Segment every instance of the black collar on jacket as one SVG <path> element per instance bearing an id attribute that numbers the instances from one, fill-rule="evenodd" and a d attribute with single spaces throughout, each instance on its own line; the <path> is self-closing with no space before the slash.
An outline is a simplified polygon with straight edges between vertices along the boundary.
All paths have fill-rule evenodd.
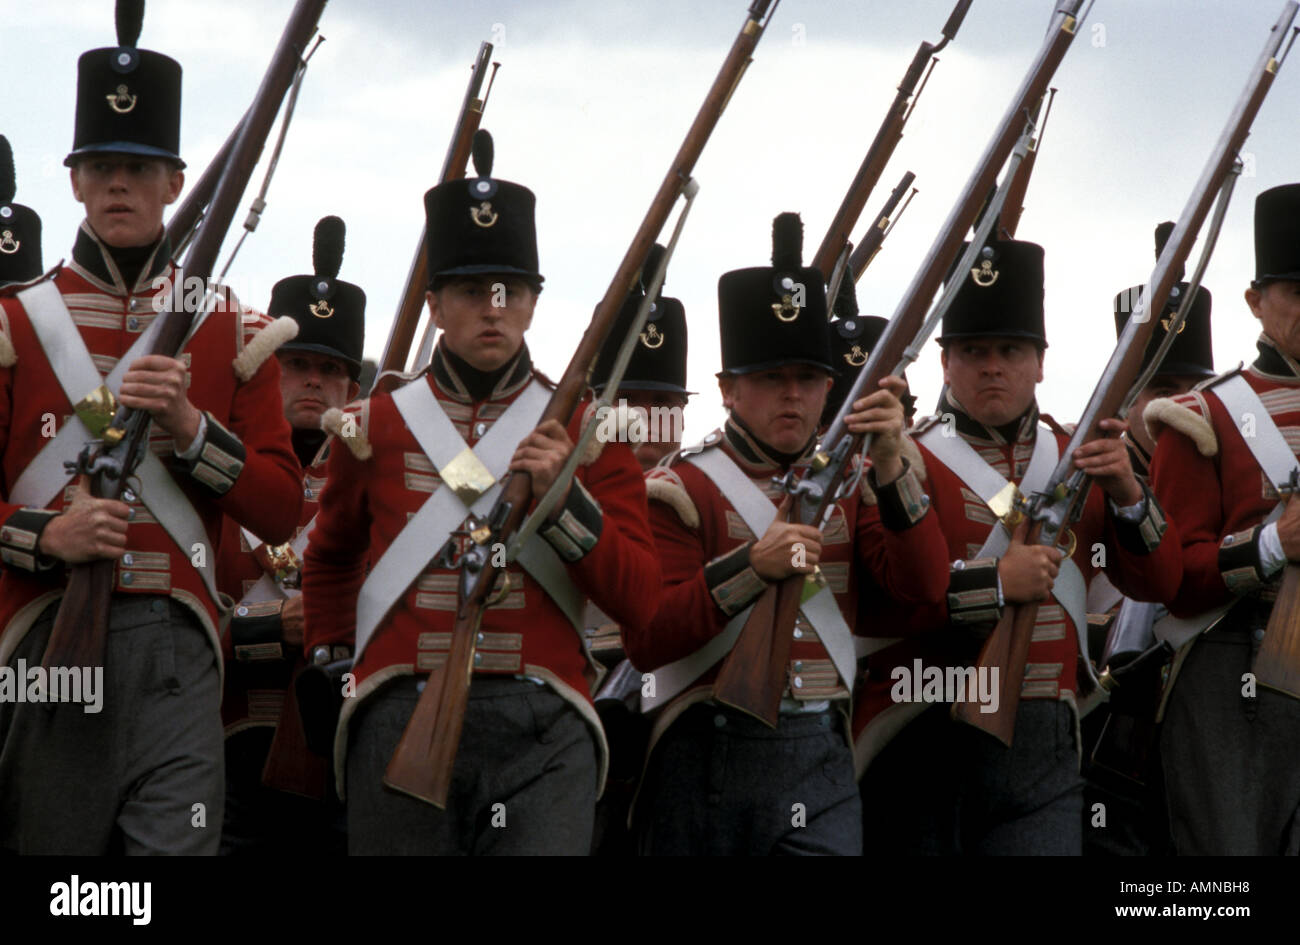
<path id="1" fill-rule="evenodd" d="M 83 220 L 79 228 L 72 254 L 73 263 L 95 281 L 114 294 L 123 296 L 152 290 L 153 279 L 164 273 L 169 266 L 171 249 L 165 233 L 151 246 L 137 249 L 115 250 L 101 241 L 91 228 L 87 220 Z M 139 256 L 141 262 L 138 275 L 131 286 L 127 286 L 114 255 L 116 253 L 126 259 Z"/>
<path id="2" fill-rule="evenodd" d="M 1257 341 L 1258 357 L 1251 367 L 1258 373 L 1280 380 L 1293 383 L 1300 382 L 1300 364 L 1281 351 L 1267 335 L 1261 334 Z"/>
<path id="3" fill-rule="evenodd" d="M 430 368 L 435 384 L 453 399 L 468 403 L 502 400 L 514 394 L 528 382 L 532 375 L 532 362 L 526 343 L 522 344 L 517 355 L 495 372 L 480 372 L 447 349 L 440 339 L 433 352 Z"/>
<path id="4" fill-rule="evenodd" d="M 728 418 L 724 426 L 724 433 L 731 449 L 749 466 L 756 467 L 761 471 L 784 471 L 794 464 L 809 457 L 816 446 L 816 437 L 815 433 L 802 450 L 793 454 L 781 453 L 764 444 L 738 417 L 729 412 Z"/>
<path id="5" fill-rule="evenodd" d="M 945 390 L 940 402 L 939 419 L 944 422 L 944 413 L 952 413 L 957 432 L 965 438 L 977 440 L 999 446 L 1017 442 L 1034 443 L 1039 420 L 1039 411 L 1034 401 L 1020 417 L 1001 427 L 988 427 L 971 417 L 949 390 Z"/>

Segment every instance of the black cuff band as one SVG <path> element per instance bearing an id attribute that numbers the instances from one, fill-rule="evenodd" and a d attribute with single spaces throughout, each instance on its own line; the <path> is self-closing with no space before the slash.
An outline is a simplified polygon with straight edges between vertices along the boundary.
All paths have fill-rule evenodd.
<path id="1" fill-rule="evenodd" d="M 950 622 L 961 625 L 978 624 L 1000 620 L 1002 609 L 999 603 L 998 582 L 998 562 L 996 558 L 983 558 L 966 561 L 957 561 L 952 566 L 947 597 Z"/>
<path id="2" fill-rule="evenodd" d="M 567 563 L 573 563 L 584 557 L 598 542 L 603 526 L 603 513 L 599 505 L 578 480 L 573 479 L 562 512 L 556 521 L 538 531 Z"/>
<path id="3" fill-rule="evenodd" d="M 876 495 L 882 524 L 892 531 L 901 532 L 917 524 L 924 516 L 930 505 L 930 497 L 924 492 L 920 478 L 913 470 L 909 462 L 903 459 L 904 471 L 899 477 L 887 485 L 881 486 L 877 483 L 874 467 L 868 471 L 869 484 Z"/>
<path id="4" fill-rule="evenodd" d="M 44 529 L 58 513 L 50 510 L 22 508 L 12 514 L 0 527 L 0 560 L 7 566 L 15 567 L 35 574 L 53 570 L 61 564 L 59 559 L 38 551 L 40 537 Z"/>
<path id="5" fill-rule="evenodd" d="M 223 496 L 233 487 L 245 464 L 246 450 L 238 437 L 214 419 L 210 413 L 205 412 L 207 423 L 206 437 L 198 456 L 185 466 L 192 478 L 201 484 L 215 496 Z"/>
<path id="6" fill-rule="evenodd" d="M 1259 550 L 1259 537 L 1263 527 L 1262 523 L 1250 529 L 1225 536 L 1221 543 L 1218 555 L 1218 565 L 1223 580 L 1228 590 L 1237 595 L 1249 594 L 1262 586 L 1267 581 L 1263 573 Z"/>

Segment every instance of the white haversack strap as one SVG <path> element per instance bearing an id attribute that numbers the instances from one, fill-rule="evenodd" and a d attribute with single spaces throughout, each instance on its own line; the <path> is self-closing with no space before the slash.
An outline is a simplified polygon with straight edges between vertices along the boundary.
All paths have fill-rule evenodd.
<path id="1" fill-rule="evenodd" d="M 359 658 L 373 633 L 389 611 L 411 586 L 469 513 L 482 517 L 491 509 L 501 489 L 500 478 L 505 473 L 519 441 L 535 427 L 551 395 L 535 378 L 492 426 L 472 452 L 444 412 L 427 381 L 421 378 L 392 392 L 394 404 L 422 450 L 440 472 L 454 460 L 467 454 L 466 462 L 479 464 L 482 485 L 492 484 L 468 506 L 444 481 L 408 522 L 370 572 L 358 595 L 355 654 Z"/>
<path id="2" fill-rule="evenodd" d="M 107 382 L 115 394 L 129 363 L 146 352 L 163 321 L 157 317 L 113 369 L 107 381 L 101 378 L 58 289 L 48 280 L 18 294 L 50 365 L 70 402 L 74 404 L 101 384 Z M 197 570 L 212 600 L 220 606 L 215 580 L 215 553 L 202 522 L 183 492 L 156 456 L 147 449 L 135 474 L 141 484 L 140 499 Z M 94 438 L 74 414 L 16 483 L 9 501 L 40 509 L 49 503 L 70 479 L 63 467 L 63 460 L 74 461 L 85 443 Z"/>
<path id="3" fill-rule="evenodd" d="M 1278 429 L 1265 405 L 1241 374 L 1236 374 L 1209 388 L 1224 405 L 1235 424 L 1253 423 L 1253 436 L 1242 436 L 1256 461 L 1275 488 L 1288 485 L 1293 470 L 1297 468 L 1296 455 Z"/>

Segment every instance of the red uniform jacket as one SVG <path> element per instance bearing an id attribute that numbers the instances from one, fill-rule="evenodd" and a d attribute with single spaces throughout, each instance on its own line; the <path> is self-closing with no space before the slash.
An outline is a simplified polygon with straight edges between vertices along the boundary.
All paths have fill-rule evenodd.
<path id="1" fill-rule="evenodd" d="M 398 533 L 442 482 L 404 423 L 389 394 L 381 393 L 348 409 L 356 416 L 356 436 L 342 436 L 329 457 L 328 481 L 305 561 L 306 649 L 322 644 L 351 643 L 355 633 L 356 601 L 369 561 L 378 562 Z M 580 467 L 560 521 L 567 524 L 564 536 L 541 530 L 568 564 L 569 575 L 579 590 L 616 621 L 627 622 L 659 591 L 660 571 L 646 519 L 645 489 L 639 465 L 627 445 L 611 443 L 591 462 Z M 508 567 L 511 591 L 483 614 L 475 673 L 528 676 L 544 680 L 583 713 L 603 751 L 603 737 L 590 697 L 589 664 L 581 637 L 559 608 L 521 566 Z M 446 661 L 455 614 L 459 571 L 430 564 L 376 629 L 356 667 L 357 697 L 345 700 L 337 744 L 336 765 L 343 765 L 347 721 L 363 699 L 393 677 L 426 672 Z M 411 382 L 428 384 L 465 441 L 472 447 L 520 394 L 534 374 L 526 346 L 486 400 L 474 402 L 438 346 L 429 370 Z M 578 439 L 582 409 L 568 426 L 571 439 Z"/>
<path id="2" fill-rule="evenodd" d="M 1152 466 L 1152 488 L 1178 525 L 1182 545 L 1183 578 L 1176 592 L 1163 600 L 1178 617 L 1190 617 L 1228 603 L 1241 596 L 1275 594 L 1280 572 L 1266 580 L 1259 568 L 1258 538 L 1261 525 L 1280 498 L 1249 450 L 1238 422 L 1232 418 L 1211 388 L 1151 403 L 1145 415 L 1150 430 L 1158 439 Z M 1262 400 L 1271 418 L 1290 444 L 1300 440 L 1300 365 L 1283 355 L 1266 336 L 1259 337 L 1259 357 L 1242 375 Z"/>
<path id="3" fill-rule="evenodd" d="M 219 542 L 223 513 L 278 543 L 287 539 L 299 519 L 299 474 L 281 404 L 278 362 L 250 337 L 257 325 L 231 297 L 210 315 L 180 356 L 189 366 L 189 398 L 207 416 L 207 443 L 198 459 L 190 464 L 175 457 L 172 439 L 153 426 L 149 446 L 170 470 L 202 519 L 210 541 Z M 43 510 L 26 509 L 8 501 L 8 489 L 48 440 L 53 423 L 61 426 L 74 410 L 51 369 L 20 301 L 12 296 L 23 286 L 10 286 L 0 304 L 0 445 L 5 493 L 0 504 L 0 551 L 5 567 L 0 583 L 1 658 L 11 652 L 38 614 L 61 595 L 67 577 L 62 563 L 36 555 L 37 538 L 50 518 L 69 501 L 72 487 L 66 488 Z M 165 243 L 144 267 L 135 285 L 128 290 L 109 254 L 83 222 L 73 253 L 73 263 L 57 268 L 52 276 L 101 374 L 107 374 L 156 315 L 153 301 L 174 272 Z M 114 569 L 114 594 L 166 594 L 191 608 L 208 630 L 215 652 L 220 652 L 216 631 L 218 612 L 191 561 L 192 550 L 179 548 L 137 499 L 128 531 L 127 550 Z M 219 548 L 203 549 L 215 560 Z"/>
<path id="4" fill-rule="evenodd" d="M 723 631 L 729 620 L 755 600 L 768 585 L 749 565 L 749 551 L 756 538 L 710 478 L 681 455 L 647 472 L 651 520 L 666 582 L 653 619 L 623 624 L 628 655 L 635 667 L 647 672 L 689 655 Z M 825 529 L 819 565 L 850 628 L 876 616 L 859 608 L 861 586 L 873 584 L 901 602 L 913 604 L 938 602 L 947 585 L 947 567 L 942 534 L 922 495 L 914 469 L 880 491 L 883 505 L 867 505 L 857 491 L 838 503 Z M 788 694 L 799 700 L 848 698 L 848 690 L 842 685 L 824 647 L 801 617 L 791 649 Z M 733 418 L 721 432 L 706 437 L 706 448 L 723 449 L 776 505 L 783 495 L 771 480 L 785 469 Z M 708 698 L 718 671 L 715 665 L 667 707 L 655 728 L 660 732 L 688 705 Z"/>
<path id="5" fill-rule="evenodd" d="M 915 658 L 927 666 L 970 665 L 978 651 L 978 640 L 971 630 L 989 631 L 1002 612 L 998 604 L 997 559 L 973 560 L 996 521 L 989 507 L 922 444 L 926 484 L 946 540 L 945 559 L 964 564 L 952 570 L 946 599 L 937 606 L 913 609 L 887 622 L 889 636 L 903 636 L 904 640 L 869 657 L 868 679 L 855 710 L 854 728 L 860 771 L 905 721 L 927 708 L 924 703 L 893 703 L 891 672 L 894 666 L 912 667 Z M 1098 543 L 1104 545 L 1105 570 L 1117 588 L 1136 599 L 1153 600 L 1173 592 L 1180 575 L 1177 541 L 1159 541 L 1168 526 L 1155 499 L 1148 494 L 1147 514 L 1141 523 L 1129 523 L 1114 516 L 1102 490 L 1093 487 L 1080 520 L 1070 525 L 1078 541 L 1072 558 L 1087 582 L 1097 573 Z M 1022 699 L 1073 699 L 1077 683 L 1078 640 L 1074 624 L 1059 604 L 1052 600 L 1040 604 L 1021 691 Z M 1019 484 L 1027 468 L 1037 435 L 1045 435 L 1034 407 L 1021 419 L 1013 441 L 973 420 L 950 398 L 943 411 L 954 415 L 955 429 L 997 472 Z M 1070 435 L 1046 417 L 1062 453 Z"/>

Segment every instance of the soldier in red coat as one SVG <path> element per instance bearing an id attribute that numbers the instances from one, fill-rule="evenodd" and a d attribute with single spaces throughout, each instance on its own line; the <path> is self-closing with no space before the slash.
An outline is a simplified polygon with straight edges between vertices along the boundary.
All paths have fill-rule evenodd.
<path id="1" fill-rule="evenodd" d="M 178 145 L 181 66 L 162 54 L 134 47 L 140 24 L 119 19 L 119 47 L 92 50 L 80 57 L 75 145 L 68 157 L 73 193 L 86 209 L 69 264 L 0 301 L 0 444 L 4 486 L 0 516 L 0 847 L 34 853 L 216 853 L 220 837 L 224 787 L 219 703 L 221 666 L 215 569 L 223 514 L 276 543 L 289 539 L 299 515 L 298 469 L 279 402 L 279 372 L 268 341 L 249 339 L 243 311 L 229 294 L 221 296 L 177 358 L 145 354 L 174 273 L 161 218 L 184 184 Z M 67 566 L 110 558 L 113 590 L 104 667 L 64 667 L 64 680 L 81 679 L 80 701 L 49 706 L 24 702 L 14 689 L 58 700 L 52 667 L 46 692 L 32 689 L 67 580 Z M 103 387 L 122 404 L 151 414 L 150 448 L 120 501 L 93 498 L 67 475 L 62 462 L 75 458 L 104 413 L 93 405 L 107 400 Z"/>
<path id="2" fill-rule="evenodd" d="M 296 336 L 278 347 L 284 415 L 291 425 L 293 448 L 303 469 L 301 522 L 292 542 L 273 547 L 231 519 L 226 521 L 222 543 L 221 586 L 236 602 L 223 642 L 227 669 L 222 711 L 226 733 L 226 806 L 222 854 L 346 852 L 343 816 L 330 782 L 328 760 L 308 750 L 290 682 L 304 665 L 301 561 L 327 479 L 327 457 L 333 441 L 322 422 L 340 417 L 342 408 L 358 397 L 364 338 L 365 293 L 360 287 L 338 278 L 346 231 L 342 220 L 330 215 L 316 224 L 313 247 L 314 273 L 284 278 L 274 286 L 267 312 L 282 325 L 297 326 Z M 327 647 L 321 662 L 345 655 Z"/>
<path id="3" fill-rule="evenodd" d="M 1035 406 L 1046 344 L 1043 314 L 1043 250 L 1030 242 L 996 242 L 985 249 L 945 314 L 940 340 L 946 387 L 937 416 L 914 431 L 923 459 L 927 488 L 945 535 L 951 570 L 945 603 L 902 615 L 888 634 L 899 642 L 872 640 L 868 679 L 854 719 L 868 837 L 890 848 L 929 853 L 1080 853 L 1082 813 L 1077 698 L 1090 687 L 1084 602 L 1086 583 L 1102 564 L 1120 590 L 1154 600 L 1175 587 L 1179 574 L 1177 542 L 1161 541 L 1166 525 L 1158 504 L 1134 475 L 1122 439 L 1103 438 L 1084 445 L 1073 459 L 1097 484 L 1073 529 L 1077 542 L 1070 560 L 1058 549 L 1023 544 L 1023 523 L 1010 535 L 994 510 L 1009 480 L 1028 493 L 1045 482 L 1070 437 Z M 1010 603 L 1039 603 L 1010 749 L 983 732 L 949 719 L 950 703 L 961 699 L 992 707 L 999 680 L 948 670 L 973 664 L 982 641 Z M 1106 419 L 1103 428 L 1120 434 L 1124 424 Z"/>
<path id="4" fill-rule="evenodd" d="M 774 513 L 785 494 L 772 478 L 809 462 L 832 375 L 824 285 L 819 271 L 801 265 L 802 224 L 796 214 L 781 214 L 774 223 L 773 266 L 726 272 L 718 282 L 723 365 L 719 384 L 730 415 L 725 427 L 648 473 L 652 523 L 666 581 L 656 610 L 624 628 L 629 657 L 646 674 L 642 708 L 655 712 L 649 761 L 636 810 L 643 852 L 654 854 L 860 854 L 861 817 L 847 736 L 848 702 L 854 677 L 852 626 L 869 615 L 858 606 L 860 588 L 873 582 L 908 603 L 934 603 L 942 593 L 947 575 L 941 534 L 914 471 L 902 456 L 902 382 L 893 378 L 856 404 L 848 428 L 873 434 L 870 470 L 859 470 L 880 501 L 869 506 L 856 485 L 835 506 L 824 529 L 788 522 Z M 818 573 L 823 583 L 805 600 L 795 627 L 777 727 L 715 701 L 713 683 L 755 601 L 769 586 L 795 574 Z"/>
<path id="5" fill-rule="evenodd" d="M 1262 327 L 1255 363 L 1204 383 L 1190 394 L 1151 403 L 1144 417 L 1158 440 L 1152 467 L 1152 486 L 1177 523 L 1182 542 L 1183 579 L 1175 594 L 1165 598 L 1173 614 L 1186 620 L 1182 632 L 1169 639 L 1179 649 L 1166 700 L 1160 746 L 1175 849 L 1180 854 L 1300 854 L 1300 694 L 1256 685 L 1254 660 L 1264 640 L 1285 567 L 1300 560 L 1300 506 L 1290 497 L 1280 502 L 1279 488 L 1291 488 L 1300 410 L 1300 184 L 1288 184 L 1260 193 L 1255 206 L 1256 275 L 1244 298 Z"/>
<path id="6" fill-rule="evenodd" d="M 443 331 L 428 368 L 392 393 L 379 393 L 352 409 L 329 463 L 329 482 L 305 558 L 306 646 L 356 643 L 355 694 L 344 700 L 336 745 L 339 783 L 346 791 L 350 853 L 589 853 L 595 802 L 604 779 L 605 743 L 589 692 L 593 676 L 581 633 L 586 598 L 622 624 L 654 598 L 661 577 L 646 519 L 644 482 L 630 448 L 614 441 L 588 453 L 548 524 L 525 544 L 479 628 L 467 711 L 445 812 L 383 786 L 383 773 L 409 720 L 429 670 L 446 661 L 457 604 L 457 556 L 466 541 L 462 523 L 489 510 L 507 469 L 528 472 L 537 498 L 550 487 L 578 437 L 585 403 L 569 424 L 537 423 L 554 386 L 534 369 L 524 339 L 541 288 L 531 190 L 491 176 L 491 139 L 480 130 L 473 149 L 477 176 L 436 186 L 426 194 L 431 319 Z"/>
<path id="7" fill-rule="evenodd" d="M 639 334 L 606 422 L 631 445 L 644 472 L 680 449 L 686 403 L 692 393 L 686 389 L 688 324 L 684 307 L 679 299 L 660 294 L 651 301 L 645 324 Z M 636 846 L 627 826 L 627 817 L 641 777 L 650 725 L 641 708 L 642 676 L 626 658 L 621 628 L 598 609 L 589 605 L 585 620 L 589 649 L 593 658 L 608 670 L 595 695 L 595 705 L 603 725 L 611 755 L 605 791 L 597 807 L 593 855 L 632 855 Z M 638 287 L 629 296 L 615 329 L 601 350 L 591 377 L 591 387 L 598 396 L 606 391 L 614 360 L 662 259 L 663 248 L 656 244 L 643 266 Z"/>
<path id="8" fill-rule="evenodd" d="M 1085 803 L 1084 854 L 1147 855 L 1171 850 L 1157 745 L 1159 704 L 1173 651 L 1160 641 L 1172 618 L 1162 603 L 1131 600 L 1120 593 L 1102 572 L 1095 575 L 1088 588 L 1090 653 L 1098 673 L 1107 672 L 1111 686 L 1109 699 L 1086 714 L 1080 726 L 1084 748 Z M 1124 437 L 1135 474 L 1147 481 L 1154 443 L 1141 415 L 1151 401 L 1183 394 L 1214 374 L 1211 331 L 1212 300 L 1210 290 L 1200 285 L 1182 324 L 1174 328 L 1173 319 L 1191 286 L 1182 281 L 1173 288 L 1144 354 L 1142 368 L 1145 372 L 1171 331 L 1175 333 L 1159 364 L 1129 410 L 1130 427 Z M 1130 317 L 1141 311 L 1142 286 L 1133 286 L 1117 294 L 1114 301 L 1116 336 L 1121 335 Z M 1158 257 L 1175 224 L 1166 221 L 1155 229 L 1155 253 Z M 1105 818 L 1094 816 L 1095 804 L 1104 804 Z"/>

